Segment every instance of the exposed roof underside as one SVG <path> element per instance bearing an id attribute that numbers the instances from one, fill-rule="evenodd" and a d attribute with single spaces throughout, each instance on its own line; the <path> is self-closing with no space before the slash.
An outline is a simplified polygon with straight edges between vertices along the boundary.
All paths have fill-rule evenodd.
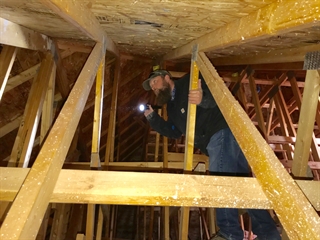
<path id="1" fill-rule="evenodd" d="M 262 52 L 278 49 L 318 44 L 320 40 L 320 28 L 316 13 L 309 16 L 311 8 L 318 8 L 315 1 L 292 5 L 286 5 L 273 0 L 257 1 L 248 0 L 208 1 L 165 1 L 133 0 L 113 1 L 94 0 L 90 1 L 82 1 L 83 5 L 91 11 L 107 34 L 114 42 L 120 51 L 137 55 L 143 55 L 151 57 L 157 57 L 169 53 L 174 49 L 181 47 L 207 34 L 215 32 L 221 36 L 215 36 L 214 41 L 222 41 L 209 52 L 210 57 L 220 57 Z M 0 7 L 1 17 L 54 38 L 64 38 L 91 41 L 88 36 L 63 19 L 40 1 L 27 1 L 3 0 Z M 229 28 L 239 31 L 230 33 L 235 35 L 242 34 L 241 38 L 237 41 L 233 41 L 227 32 Z M 240 25 L 236 30 L 231 24 L 240 20 L 244 20 L 245 26 Z M 260 28 L 256 33 L 250 32 L 259 24 Z M 262 34 L 267 33 L 268 37 L 259 38 L 259 30 Z M 299 11 L 299 15 L 295 16 L 295 10 Z M 245 22 L 250 16 L 252 21 Z M 230 41 L 230 44 L 222 44 Z M 304 18 L 299 16 L 308 16 Z M 275 9 L 274 13 L 270 12 Z M 266 9 L 261 11 L 258 9 Z"/>

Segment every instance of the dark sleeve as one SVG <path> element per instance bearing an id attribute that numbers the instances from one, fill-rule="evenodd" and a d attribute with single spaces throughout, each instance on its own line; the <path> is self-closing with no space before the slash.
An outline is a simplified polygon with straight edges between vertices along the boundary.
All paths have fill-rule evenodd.
<path id="1" fill-rule="evenodd" d="M 169 138 L 177 139 L 177 138 L 181 137 L 182 133 L 178 130 L 170 120 L 166 121 L 162 118 L 155 112 L 151 112 L 147 117 L 148 122 L 149 121 L 151 127 L 160 134 Z"/>
<path id="2" fill-rule="evenodd" d="M 199 74 L 199 78 L 201 79 L 201 83 L 203 94 L 201 103 L 197 106 L 204 108 L 215 108 L 217 106 L 216 102 L 211 93 L 206 83 L 201 74 Z"/>

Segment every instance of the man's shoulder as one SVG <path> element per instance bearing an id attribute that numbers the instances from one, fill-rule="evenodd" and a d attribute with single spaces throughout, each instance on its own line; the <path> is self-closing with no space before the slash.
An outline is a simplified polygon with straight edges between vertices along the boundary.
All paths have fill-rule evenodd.
<path id="1" fill-rule="evenodd" d="M 176 80 L 175 79 L 175 83 L 180 84 L 178 85 L 182 85 L 189 82 L 190 77 L 190 73 L 185 74 L 183 77 L 182 77 Z"/>

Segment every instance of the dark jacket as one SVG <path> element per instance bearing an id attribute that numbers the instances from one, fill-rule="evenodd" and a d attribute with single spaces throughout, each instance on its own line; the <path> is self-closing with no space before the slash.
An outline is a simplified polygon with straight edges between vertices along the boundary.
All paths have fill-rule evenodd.
<path id="1" fill-rule="evenodd" d="M 155 112 L 153 112 L 147 116 L 149 122 L 151 127 L 162 135 L 166 136 L 169 138 L 179 138 L 182 134 L 186 134 L 186 128 L 188 105 L 188 98 L 190 73 L 178 80 L 174 81 L 175 85 L 175 90 L 174 99 L 167 103 L 168 120 L 166 121 Z M 196 122 L 194 142 L 194 146 L 199 149 L 208 156 L 206 148 L 213 134 L 220 130 L 228 127 L 228 126 L 210 91 L 201 75 L 200 76 L 203 93 L 202 102 L 197 106 L 196 115 Z"/>

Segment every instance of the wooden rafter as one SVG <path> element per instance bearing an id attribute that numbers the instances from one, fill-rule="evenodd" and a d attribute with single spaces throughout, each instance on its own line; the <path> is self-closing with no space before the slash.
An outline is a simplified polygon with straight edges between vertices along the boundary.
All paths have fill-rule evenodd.
<path id="1" fill-rule="evenodd" d="M 205 52 L 237 44 L 246 43 L 255 40 L 260 40 L 268 37 L 271 35 L 292 31 L 292 28 L 298 29 L 310 25 L 315 24 L 314 22 L 320 19 L 320 16 L 317 8 L 320 4 L 320 0 L 316 0 L 308 1 L 308 3 L 303 4 L 296 4 L 296 0 L 288 0 L 290 1 L 275 2 L 235 21 L 230 23 L 187 44 L 172 51 L 164 56 L 164 60 L 169 60 L 179 58 L 190 55 L 193 44 L 199 44 L 199 51 Z M 308 5 L 308 10 L 306 13 L 306 4 Z"/>

